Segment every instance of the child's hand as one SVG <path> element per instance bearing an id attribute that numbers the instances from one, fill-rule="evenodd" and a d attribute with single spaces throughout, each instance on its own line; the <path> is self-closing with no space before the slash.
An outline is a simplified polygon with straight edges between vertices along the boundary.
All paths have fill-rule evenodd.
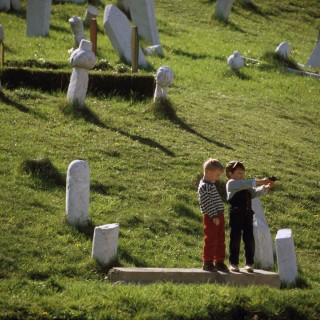
<path id="1" fill-rule="evenodd" d="M 275 187 L 275 182 L 274 181 L 270 181 L 266 186 L 267 189 L 271 189 Z"/>
<path id="2" fill-rule="evenodd" d="M 216 218 L 212 218 L 213 222 L 216 226 L 218 226 L 220 222 L 218 217 Z"/>

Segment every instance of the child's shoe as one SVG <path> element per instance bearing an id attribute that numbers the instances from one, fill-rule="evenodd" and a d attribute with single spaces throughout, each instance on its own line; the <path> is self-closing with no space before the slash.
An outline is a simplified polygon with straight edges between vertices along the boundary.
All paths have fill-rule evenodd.
<path id="1" fill-rule="evenodd" d="M 205 271 L 214 272 L 218 271 L 217 270 L 215 266 L 214 266 L 212 261 L 206 261 L 208 262 L 204 262 L 202 269 Z"/>
<path id="2" fill-rule="evenodd" d="M 254 268 L 253 265 L 249 265 L 249 264 L 245 266 L 245 270 L 250 273 L 253 273 L 254 272 Z"/>
<path id="3" fill-rule="evenodd" d="M 239 268 L 238 265 L 234 264 L 231 264 L 229 267 L 229 271 L 234 272 L 239 272 Z"/>
<path id="4" fill-rule="evenodd" d="M 217 261 L 219 262 L 215 262 L 215 266 L 218 271 L 227 272 L 229 271 L 228 267 L 225 265 L 223 261 Z"/>

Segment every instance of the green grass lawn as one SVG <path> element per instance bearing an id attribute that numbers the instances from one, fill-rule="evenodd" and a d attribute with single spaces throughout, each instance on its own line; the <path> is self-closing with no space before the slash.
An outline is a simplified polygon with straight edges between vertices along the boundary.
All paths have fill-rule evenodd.
<path id="1" fill-rule="evenodd" d="M 319 319 L 320 311 L 318 294 L 320 289 L 319 244 L 319 134 L 319 80 L 290 74 L 271 66 L 247 64 L 239 75 L 229 70 L 225 59 L 237 49 L 243 56 L 260 59 L 266 51 L 273 51 L 282 40 L 290 43 L 294 61 L 305 63 L 315 47 L 319 25 L 320 9 L 317 0 L 297 1 L 256 0 L 253 7 L 244 8 L 236 0 L 227 25 L 211 19 L 216 2 L 201 0 L 155 0 L 156 14 L 161 43 L 164 49 L 165 58 L 147 57 L 151 70 L 140 73 L 152 73 L 162 65 L 169 65 L 175 72 L 175 81 L 169 92 L 169 97 L 176 109 L 178 118 L 173 121 L 156 117 L 150 112 L 151 99 L 140 101 L 118 97 L 88 95 L 87 106 L 95 114 L 91 117 L 64 113 L 62 108 L 66 103 L 66 92 L 49 93 L 22 88 L 14 90 L 4 89 L 5 98 L 0 99 L 0 174 L 1 178 L 0 215 L 0 319 L 253 319 Z M 120 232 L 117 264 L 124 266 L 163 267 L 201 267 L 201 255 L 203 240 L 202 219 L 197 200 L 197 185 L 202 169 L 202 163 L 209 157 L 215 157 L 226 163 L 233 159 L 245 160 L 247 177 L 260 177 L 275 175 L 281 178 L 275 189 L 262 199 L 273 239 L 280 228 L 292 228 L 299 270 L 298 287 L 278 290 L 261 287 L 236 288 L 219 285 L 175 285 L 167 282 L 148 285 L 112 285 L 105 280 L 106 270 L 91 259 L 92 238 L 90 232 L 83 232 L 69 226 L 65 221 L 65 188 L 33 177 L 21 168 L 24 160 L 47 157 L 64 178 L 70 161 L 82 158 L 89 163 L 91 172 L 90 217 L 93 225 L 120 222 Z M 68 51 L 74 43 L 67 19 L 74 15 L 84 16 L 86 5 L 56 4 L 52 7 L 50 36 L 45 38 L 25 38 L 25 2 L 21 14 L 0 13 L 0 23 L 5 27 L 6 65 L 27 65 L 32 60 L 50 62 L 69 69 Z M 102 21 L 104 6 L 100 5 L 98 58 L 107 60 L 115 70 L 120 62 L 103 30 Z"/>

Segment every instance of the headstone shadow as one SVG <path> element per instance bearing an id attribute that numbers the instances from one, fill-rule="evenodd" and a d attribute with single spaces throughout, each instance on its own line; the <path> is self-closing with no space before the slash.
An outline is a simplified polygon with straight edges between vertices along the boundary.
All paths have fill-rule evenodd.
<path id="1" fill-rule="evenodd" d="M 211 58 L 211 55 L 207 54 L 192 53 L 179 49 L 174 49 L 170 51 L 173 53 L 173 54 L 185 57 L 190 58 L 194 60 L 203 59 Z"/>
<path id="2" fill-rule="evenodd" d="M 11 99 L 2 92 L 0 92 L 0 101 L 1 101 L 6 104 L 10 106 L 12 106 L 18 110 L 22 112 L 27 113 L 31 110 L 22 104 Z"/>

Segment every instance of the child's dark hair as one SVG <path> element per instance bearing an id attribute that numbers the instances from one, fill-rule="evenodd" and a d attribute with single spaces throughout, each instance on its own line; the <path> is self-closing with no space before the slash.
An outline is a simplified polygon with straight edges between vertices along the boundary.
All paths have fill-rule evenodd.
<path id="1" fill-rule="evenodd" d="M 230 174 L 234 173 L 235 170 L 239 168 L 243 170 L 245 170 L 244 163 L 242 162 L 237 161 L 233 160 L 234 161 L 230 161 L 226 166 L 226 174 L 228 178 Z"/>

